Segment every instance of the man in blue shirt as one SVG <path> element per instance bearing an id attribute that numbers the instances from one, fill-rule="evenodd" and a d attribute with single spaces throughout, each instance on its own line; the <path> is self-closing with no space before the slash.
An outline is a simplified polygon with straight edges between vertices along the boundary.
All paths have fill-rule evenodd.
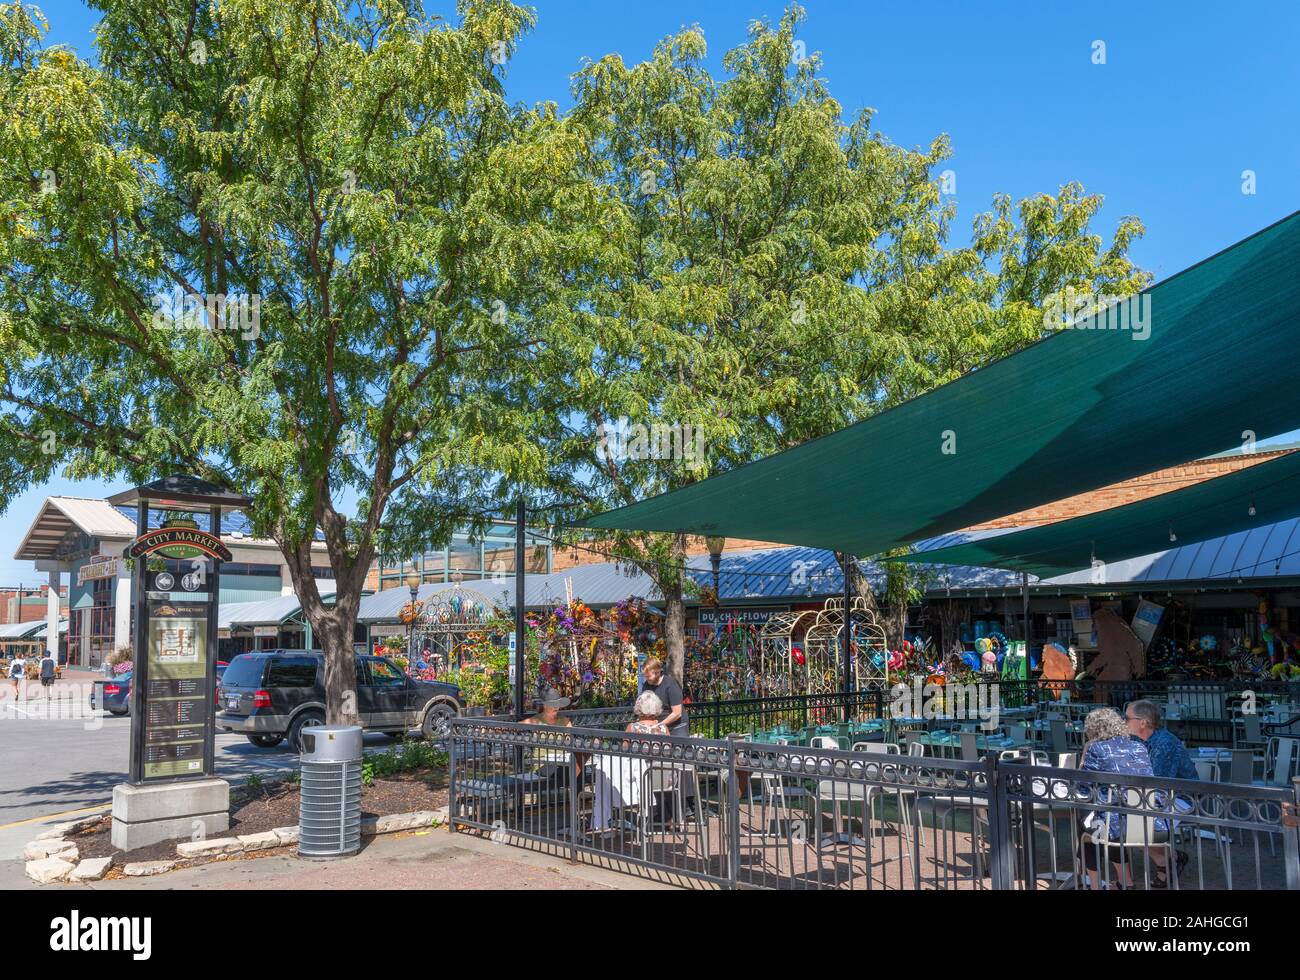
<path id="1" fill-rule="evenodd" d="M 1145 744 L 1149 755 L 1154 775 L 1158 777 L 1195 780 L 1199 776 L 1186 748 L 1179 738 L 1163 726 L 1159 707 L 1146 699 L 1131 702 L 1126 708 L 1125 717 L 1130 734 Z"/>

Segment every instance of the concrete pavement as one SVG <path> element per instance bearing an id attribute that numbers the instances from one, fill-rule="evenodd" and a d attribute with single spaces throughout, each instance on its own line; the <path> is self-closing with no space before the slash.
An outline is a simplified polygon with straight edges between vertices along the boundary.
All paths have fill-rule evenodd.
<path id="1" fill-rule="evenodd" d="M 89 687 L 75 680 L 65 679 L 55 684 L 53 701 L 36 698 L 15 701 L 6 682 L 0 702 L 0 862 L 19 856 L 24 845 L 48 826 L 109 807 L 114 786 L 125 778 L 129 762 L 130 719 L 90 711 L 88 705 Z M 239 784 L 252 774 L 263 778 L 295 770 L 299 758 L 283 744 L 271 750 L 251 745 L 242 735 L 217 733 L 215 758 L 217 775 Z M 367 751 L 382 750 L 394 744 L 385 736 L 377 734 L 366 736 Z"/>
<path id="2" fill-rule="evenodd" d="M 277 890 L 372 889 L 395 890 L 430 889 L 608 890 L 621 889 L 665 889 L 671 886 L 588 864 L 571 864 L 567 859 L 440 829 L 367 838 L 359 855 L 328 861 L 313 861 L 278 852 L 272 856 L 219 861 L 154 877 L 107 880 L 85 885 L 37 885 L 26 878 L 20 861 L 0 862 L 0 889 L 60 889 L 72 895 L 82 888 L 104 891 L 131 890 Z"/>

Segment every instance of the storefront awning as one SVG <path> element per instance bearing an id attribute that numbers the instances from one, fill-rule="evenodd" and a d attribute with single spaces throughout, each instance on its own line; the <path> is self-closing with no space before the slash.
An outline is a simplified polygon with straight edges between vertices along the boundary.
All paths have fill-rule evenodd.
<path id="1" fill-rule="evenodd" d="M 1145 291 L 1150 303 L 1148 338 L 1140 331 L 1064 329 L 1020 352 L 861 423 L 710 479 L 579 522 L 581 526 L 710 534 L 838 549 L 865 556 L 1065 497 L 1300 428 L 1300 390 L 1294 382 L 1294 356 L 1300 342 L 1300 224 L 1299 212 Z"/>
<path id="2" fill-rule="evenodd" d="M 1130 504 L 1063 521 L 908 555 L 902 560 L 929 564 L 978 566 L 1025 571 L 1044 579 L 1091 567 L 1094 560 L 1105 564 L 1164 551 L 1178 543 L 1196 543 L 1300 516 L 1300 452 L 1291 452 L 1281 457 L 1204 482 Z"/>

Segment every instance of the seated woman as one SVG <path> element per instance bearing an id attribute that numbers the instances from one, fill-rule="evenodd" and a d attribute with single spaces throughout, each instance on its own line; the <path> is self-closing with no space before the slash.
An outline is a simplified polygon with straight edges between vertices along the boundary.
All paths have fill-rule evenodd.
<path id="1" fill-rule="evenodd" d="M 548 688 L 542 692 L 537 701 L 538 713 L 522 720 L 522 724 L 537 724 L 553 726 L 571 726 L 571 720 L 560 716 L 559 711 L 566 707 L 571 703 L 569 698 L 563 697 L 555 688 Z"/>
<path id="2" fill-rule="evenodd" d="M 548 789 L 554 793 L 568 786 L 569 764 L 571 753 L 566 750 L 540 748 L 533 750 L 532 760 L 541 765 L 537 773 L 548 781 Z M 571 703 L 569 698 L 563 696 L 555 688 L 548 688 L 542 692 L 537 702 L 538 710 L 536 714 L 525 719 L 520 723 L 528 725 L 543 725 L 555 727 L 572 727 L 572 719 L 558 715 L 560 711 Z M 584 759 L 583 755 L 574 755 L 577 772 L 580 777 Z"/>
<path id="3" fill-rule="evenodd" d="M 597 754 L 593 760 L 593 785 L 594 795 L 592 819 L 592 830 L 599 832 L 608 830 L 615 810 L 639 805 L 641 785 L 646 763 L 641 759 L 621 755 Z M 634 720 L 626 726 L 625 731 L 634 734 L 667 735 L 668 730 L 658 717 L 663 711 L 663 703 L 655 693 L 646 690 L 637 698 L 633 706 Z"/>
<path id="4" fill-rule="evenodd" d="M 1144 744 L 1131 738 L 1124 718 L 1110 707 L 1090 711 L 1084 722 L 1084 747 L 1080 769 L 1085 771 L 1138 776 L 1154 776 L 1148 752 Z M 1102 848 L 1108 850 L 1116 880 L 1123 888 L 1131 884 L 1129 862 L 1121 869 L 1122 849 L 1106 845 L 1105 841 L 1120 841 L 1124 838 L 1126 817 L 1122 812 L 1098 810 L 1088 813 L 1081 822 L 1081 832 L 1091 839 L 1080 843 L 1085 866 L 1090 873 L 1094 890 L 1101 887 L 1097 857 Z M 1166 843 L 1169 837 L 1167 821 L 1158 818 L 1154 823 L 1154 833 L 1146 843 L 1154 846 L 1149 852 L 1152 862 L 1160 871 L 1152 880 L 1153 887 L 1165 887 L 1164 869 L 1167 859 L 1167 849 L 1158 846 Z M 1123 786 L 1097 785 L 1095 799 L 1098 804 L 1113 803 L 1122 804 Z M 1089 791 L 1088 784 L 1080 783 L 1079 790 Z"/>

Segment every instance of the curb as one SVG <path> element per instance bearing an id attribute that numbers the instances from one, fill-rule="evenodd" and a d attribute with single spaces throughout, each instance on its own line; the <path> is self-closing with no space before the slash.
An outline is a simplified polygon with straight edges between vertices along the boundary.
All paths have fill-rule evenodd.
<path id="1" fill-rule="evenodd" d="M 178 843 L 176 860 L 158 860 L 128 863 L 120 869 L 126 877 L 152 876 L 234 855 L 267 854 L 296 845 L 298 841 L 298 826 L 289 826 L 255 834 Z M 29 843 L 28 847 L 49 855 L 25 862 L 25 870 L 29 878 L 41 884 L 62 882 L 77 883 L 101 880 L 114 864 L 114 857 L 77 859 L 74 842 L 65 840 L 64 835 L 102 820 L 101 814 L 55 826 Z M 443 826 L 448 820 L 448 807 L 426 810 L 366 818 L 361 821 L 361 836 L 366 837 Z"/>

